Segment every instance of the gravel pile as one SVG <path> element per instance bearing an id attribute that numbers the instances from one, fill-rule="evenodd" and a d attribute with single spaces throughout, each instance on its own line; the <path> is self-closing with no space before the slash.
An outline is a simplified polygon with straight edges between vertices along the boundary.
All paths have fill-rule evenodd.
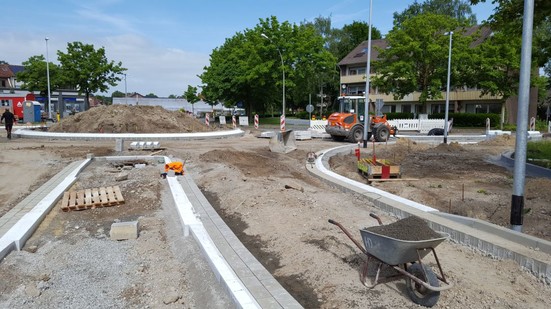
<path id="1" fill-rule="evenodd" d="M 395 222 L 391 224 L 369 227 L 365 229 L 371 232 L 397 239 L 409 241 L 417 241 L 441 238 L 442 236 L 430 228 L 426 222 L 418 217 L 411 216 Z"/>

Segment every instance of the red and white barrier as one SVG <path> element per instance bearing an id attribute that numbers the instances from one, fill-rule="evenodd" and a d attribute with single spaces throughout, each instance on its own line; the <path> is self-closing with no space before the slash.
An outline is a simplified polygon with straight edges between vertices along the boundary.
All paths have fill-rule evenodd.
<path id="1" fill-rule="evenodd" d="M 254 116 L 254 128 L 257 129 L 258 129 L 259 125 L 259 116 L 260 115 L 256 114 Z"/>
<path id="2" fill-rule="evenodd" d="M 206 126 L 210 126 L 209 121 L 210 114 L 208 113 L 206 113 L 205 116 L 205 122 Z"/>
<path id="3" fill-rule="evenodd" d="M 232 122 L 233 128 L 236 128 L 236 117 L 234 114 L 232 117 Z"/>
<path id="4" fill-rule="evenodd" d="M 280 117 L 280 129 L 281 131 L 285 131 L 285 117 L 286 116 L 282 115 Z"/>
<path id="5" fill-rule="evenodd" d="M 531 131 L 535 131 L 536 124 L 536 120 L 535 117 L 532 117 L 530 120 L 529 126 L 529 130 Z"/>

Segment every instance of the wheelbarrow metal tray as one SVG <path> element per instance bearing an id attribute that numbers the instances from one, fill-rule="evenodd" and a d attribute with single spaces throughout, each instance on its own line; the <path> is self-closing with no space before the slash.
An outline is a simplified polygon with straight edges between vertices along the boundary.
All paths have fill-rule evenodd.
<path id="1" fill-rule="evenodd" d="M 433 239 L 417 241 L 409 241 L 397 239 L 382 235 L 363 229 L 360 230 L 365 249 L 367 253 L 375 257 L 388 265 L 397 265 L 417 261 L 427 255 L 432 250 L 420 250 L 418 256 L 417 249 L 434 248 L 449 237 L 449 234 L 442 232 L 436 232 L 443 237 Z"/>

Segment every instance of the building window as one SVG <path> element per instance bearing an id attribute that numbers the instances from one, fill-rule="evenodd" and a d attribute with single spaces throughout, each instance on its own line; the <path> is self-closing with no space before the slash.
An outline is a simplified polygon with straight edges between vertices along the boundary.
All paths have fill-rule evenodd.
<path id="1" fill-rule="evenodd" d="M 499 103 L 480 103 L 476 104 L 466 104 L 466 113 L 487 113 L 500 114 L 501 112 L 501 104 Z"/>
<path id="2" fill-rule="evenodd" d="M 445 104 L 431 104 L 431 114 L 445 113 Z"/>
<path id="3" fill-rule="evenodd" d="M 366 68 L 364 67 L 359 67 L 355 68 L 349 68 L 349 75 L 361 75 L 365 74 L 366 70 Z"/>
<path id="4" fill-rule="evenodd" d="M 412 111 L 411 105 L 409 104 L 402 104 L 401 107 L 401 112 L 406 113 L 411 113 Z"/>
<path id="5" fill-rule="evenodd" d="M 396 111 L 396 105 L 384 105 L 381 109 L 381 113 L 395 113 Z"/>

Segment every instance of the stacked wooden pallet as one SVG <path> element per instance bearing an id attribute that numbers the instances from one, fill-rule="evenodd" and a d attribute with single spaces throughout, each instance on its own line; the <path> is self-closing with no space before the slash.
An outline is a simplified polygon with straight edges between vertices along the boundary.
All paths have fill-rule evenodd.
<path id="1" fill-rule="evenodd" d="M 112 206 L 124 204 L 124 199 L 119 186 L 107 186 L 109 187 L 104 187 L 65 192 L 62 201 L 61 210 L 66 212 L 72 210 L 81 210 Z"/>

